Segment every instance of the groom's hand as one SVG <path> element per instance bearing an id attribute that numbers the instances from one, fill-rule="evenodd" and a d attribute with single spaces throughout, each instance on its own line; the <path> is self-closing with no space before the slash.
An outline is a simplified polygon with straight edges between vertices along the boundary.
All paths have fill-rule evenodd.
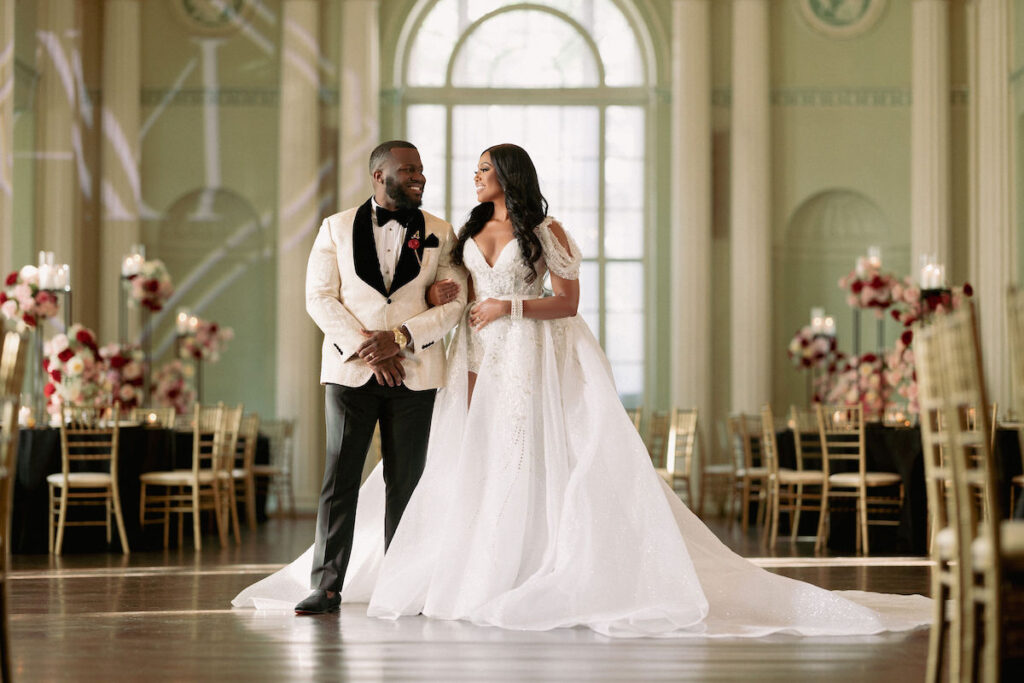
<path id="1" fill-rule="evenodd" d="M 395 341 L 394 333 L 390 331 L 376 331 L 360 330 L 367 339 L 357 348 L 357 353 L 361 359 L 372 365 L 393 357 L 402 351 Z"/>
<path id="2" fill-rule="evenodd" d="M 378 363 L 370 364 L 377 382 L 382 386 L 386 385 L 390 387 L 398 386 L 402 384 L 406 375 L 403 365 L 399 356 L 393 356 Z"/>

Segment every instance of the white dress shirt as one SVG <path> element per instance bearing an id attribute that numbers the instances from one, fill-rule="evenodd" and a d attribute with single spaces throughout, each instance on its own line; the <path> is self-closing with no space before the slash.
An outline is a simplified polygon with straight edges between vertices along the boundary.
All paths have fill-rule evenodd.
<path id="1" fill-rule="evenodd" d="M 378 260 L 385 287 L 390 289 L 396 269 L 406 232 L 405 227 L 395 220 L 388 221 L 383 227 L 378 225 L 376 208 L 380 205 L 372 198 L 371 217 Z"/>

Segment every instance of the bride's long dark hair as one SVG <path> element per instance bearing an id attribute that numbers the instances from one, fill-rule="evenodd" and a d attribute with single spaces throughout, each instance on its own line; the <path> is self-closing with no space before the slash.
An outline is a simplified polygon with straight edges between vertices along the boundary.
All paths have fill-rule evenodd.
<path id="1" fill-rule="evenodd" d="M 527 152 L 517 145 L 507 143 L 493 146 L 487 149 L 498 180 L 503 190 L 509 218 L 522 255 L 532 271 L 527 277 L 527 282 L 533 282 L 537 275 L 535 263 L 542 255 L 542 245 L 534 231 L 547 215 L 548 203 L 541 192 L 535 167 Z M 463 265 L 463 252 L 466 241 L 476 235 L 493 216 L 494 206 L 492 202 L 484 202 L 473 208 L 466 222 L 461 228 L 452 255 L 453 262 L 457 265 Z"/>

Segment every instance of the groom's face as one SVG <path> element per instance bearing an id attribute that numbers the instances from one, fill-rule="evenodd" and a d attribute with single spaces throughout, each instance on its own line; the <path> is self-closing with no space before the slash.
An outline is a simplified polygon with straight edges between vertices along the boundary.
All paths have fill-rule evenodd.
<path id="1" fill-rule="evenodd" d="M 409 148 L 395 148 L 390 151 L 390 157 L 382 170 L 382 178 L 386 195 L 398 209 L 409 209 L 418 208 L 422 203 L 422 198 L 425 181 L 421 159 L 417 150 Z"/>

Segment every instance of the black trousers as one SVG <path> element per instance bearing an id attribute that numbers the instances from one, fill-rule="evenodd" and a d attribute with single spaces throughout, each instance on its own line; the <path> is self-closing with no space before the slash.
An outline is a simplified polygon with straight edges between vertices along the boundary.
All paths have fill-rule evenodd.
<path id="1" fill-rule="evenodd" d="M 379 421 L 386 493 L 385 528 L 385 548 L 389 543 L 424 469 L 432 412 L 436 390 L 413 391 L 404 386 L 393 387 L 381 386 L 372 378 L 364 385 L 356 388 L 327 383 L 325 398 L 327 441 L 325 472 L 319 501 L 311 582 L 311 588 L 340 592 L 350 556 L 361 475 L 375 427 Z"/>

